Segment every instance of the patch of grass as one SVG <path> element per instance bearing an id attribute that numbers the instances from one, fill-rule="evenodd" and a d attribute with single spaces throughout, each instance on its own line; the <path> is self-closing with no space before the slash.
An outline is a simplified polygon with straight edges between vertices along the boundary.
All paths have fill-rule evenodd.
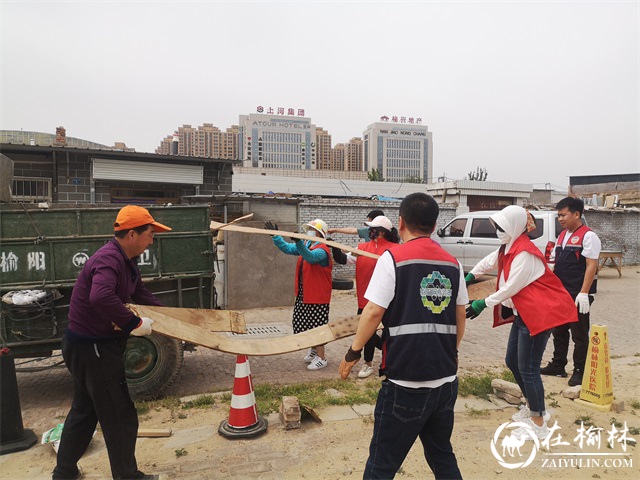
<path id="1" fill-rule="evenodd" d="M 467 407 L 466 412 L 470 417 L 475 418 L 486 416 L 490 414 L 489 410 L 487 409 L 478 409 Z"/>
<path id="2" fill-rule="evenodd" d="M 484 399 L 488 399 L 488 395 L 492 393 L 491 381 L 495 378 L 499 378 L 503 380 L 515 383 L 515 378 L 510 370 L 505 369 L 498 374 L 488 372 L 478 375 L 467 375 L 459 377 L 459 389 L 458 394 L 463 397 L 476 396 Z"/>
<path id="3" fill-rule="evenodd" d="M 313 382 L 285 385 L 270 384 L 254 385 L 257 409 L 262 415 L 277 411 L 283 396 L 296 396 L 300 403 L 315 409 L 331 405 L 374 404 L 381 384 L 378 379 L 372 379 L 364 382 L 344 381 L 337 379 L 329 379 Z M 341 393 L 340 397 L 327 394 L 326 389 L 334 389 Z M 230 402 L 231 396 L 226 394 L 220 399 L 225 402 Z"/>
<path id="4" fill-rule="evenodd" d="M 615 417 L 611 417 L 608 424 L 613 425 L 618 429 L 623 428 L 623 424 L 618 421 L 617 420 Z"/>
<path id="5" fill-rule="evenodd" d="M 634 399 L 630 401 L 630 404 L 631 408 L 636 409 L 640 409 L 640 401 L 636 400 L 638 399 Z"/>
<path id="6" fill-rule="evenodd" d="M 553 408 L 559 408 L 560 406 L 559 402 L 555 400 L 553 400 L 549 402 L 549 406 Z"/>
<path id="7" fill-rule="evenodd" d="M 186 402 L 182 405 L 182 409 L 199 408 L 207 408 L 215 404 L 215 398 L 211 395 L 200 395 L 193 400 Z"/>
<path id="8" fill-rule="evenodd" d="M 179 458 L 188 454 L 188 452 L 183 448 L 179 448 L 181 449 L 176 449 L 175 452 L 176 458 Z"/>
<path id="9" fill-rule="evenodd" d="M 634 435 L 639 435 L 640 433 L 640 428 L 631 426 L 633 427 L 628 427 L 629 433 L 629 434 Z"/>
<path id="10" fill-rule="evenodd" d="M 180 404 L 180 400 L 176 397 L 166 397 L 158 400 L 140 401 L 135 402 L 135 406 L 137 411 L 140 416 L 147 413 L 152 409 L 158 410 L 163 408 L 170 409 L 177 408 Z"/>
<path id="11" fill-rule="evenodd" d="M 587 414 L 576 417 L 574 421 L 575 426 L 576 425 L 580 425 L 582 423 L 585 425 L 589 425 L 594 426 L 592 418 L 592 416 Z"/>

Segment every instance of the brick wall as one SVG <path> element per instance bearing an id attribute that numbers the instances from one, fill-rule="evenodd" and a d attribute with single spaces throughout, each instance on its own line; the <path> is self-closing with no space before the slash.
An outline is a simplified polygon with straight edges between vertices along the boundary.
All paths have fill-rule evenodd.
<path id="1" fill-rule="evenodd" d="M 602 249 L 610 251 L 623 251 L 623 264 L 627 265 L 640 263 L 640 212 L 626 210 L 622 211 L 618 210 L 610 211 L 587 211 L 585 214 L 589 225 L 599 237 L 602 243 Z"/>
<path id="2" fill-rule="evenodd" d="M 351 227 L 363 228 L 367 214 L 372 210 L 381 209 L 397 229 L 400 202 L 383 202 L 365 199 L 310 198 L 300 205 L 300 222 L 304 223 L 317 218 L 324 220 L 330 228 Z M 440 206 L 440 214 L 436 228 L 442 227 L 455 217 L 456 207 Z M 332 238 L 341 243 L 355 247 L 362 241 L 357 235 L 333 234 Z M 353 266 L 346 266 L 335 264 L 334 269 L 334 277 L 353 278 L 355 273 Z"/>

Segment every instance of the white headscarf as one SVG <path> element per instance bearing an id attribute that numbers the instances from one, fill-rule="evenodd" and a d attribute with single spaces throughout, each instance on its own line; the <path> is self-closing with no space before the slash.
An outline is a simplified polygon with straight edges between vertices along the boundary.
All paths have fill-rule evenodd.
<path id="1" fill-rule="evenodd" d="M 502 210 L 490 216 L 490 218 L 493 223 L 499 225 L 510 238 L 510 240 L 506 243 L 505 254 L 509 251 L 514 242 L 520 235 L 526 231 L 528 215 L 525 209 L 519 206 L 511 205 L 506 207 Z"/>

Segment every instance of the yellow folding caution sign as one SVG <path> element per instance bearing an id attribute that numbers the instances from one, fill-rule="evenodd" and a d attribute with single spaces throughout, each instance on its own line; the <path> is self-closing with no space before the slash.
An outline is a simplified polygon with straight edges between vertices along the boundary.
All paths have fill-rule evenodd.
<path id="1" fill-rule="evenodd" d="M 609 340 L 607 326 L 594 324 L 590 328 L 589 343 L 589 348 L 587 354 L 580 398 L 575 400 L 578 403 L 602 411 L 609 411 L 614 398 L 613 393 L 611 367 L 609 351 Z"/>

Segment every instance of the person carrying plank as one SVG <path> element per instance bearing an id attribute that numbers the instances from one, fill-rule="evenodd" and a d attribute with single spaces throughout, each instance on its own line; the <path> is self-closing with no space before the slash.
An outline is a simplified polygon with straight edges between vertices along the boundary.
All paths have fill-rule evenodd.
<path id="1" fill-rule="evenodd" d="M 143 336 L 152 334 L 152 319 L 138 317 L 124 305 L 131 301 L 143 305 L 162 305 L 143 284 L 136 260 L 154 242 L 154 233 L 168 231 L 172 229 L 156 222 L 146 209 L 138 206 L 128 205 L 120 210 L 114 224 L 114 237 L 87 260 L 74 286 L 69 307 L 69 322 L 62 341 L 62 355 L 73 379 L 73 400 L 71 409 L 65 421 L 57 456 L 57 464 L 53 472 L 53 479 L 73 479 L 81 477 L 77 463 L 85 453 L 99 421 L 103 433 L 113 479 L 154 479 L 159 477 L 138 471 L 135 453 L 138 425 L 137 411 L 128 391 L 123 356 L 129 335 Z"/>
<path id="2" fill-rule="evenodd" d="M 332 288 L 332 266 L 329 247 L 321 243 L 292 238 L 293 243 L 286 242 L 280 235 L 273 235 L 272 239 L 277 248 L 286 254 L 298 256 L 294 285 L 295 301 L 292 321 L 294 334 L 306 331 L 327 324 L 329 319 L 329 311 Z M 318 370 L 326 367 L 328 363 L 326 358 L 324 345 L 318 345 L 309 349 L 303 360 L 308 363 L 307 370 Z M 307 234 L 326 238 L 328 228 L 326 223 L 320 219 L 316 219 L 304 225 Z M 265 230 L 278 230 L 278 226 L 270 221 L 265 223 Z"/>

